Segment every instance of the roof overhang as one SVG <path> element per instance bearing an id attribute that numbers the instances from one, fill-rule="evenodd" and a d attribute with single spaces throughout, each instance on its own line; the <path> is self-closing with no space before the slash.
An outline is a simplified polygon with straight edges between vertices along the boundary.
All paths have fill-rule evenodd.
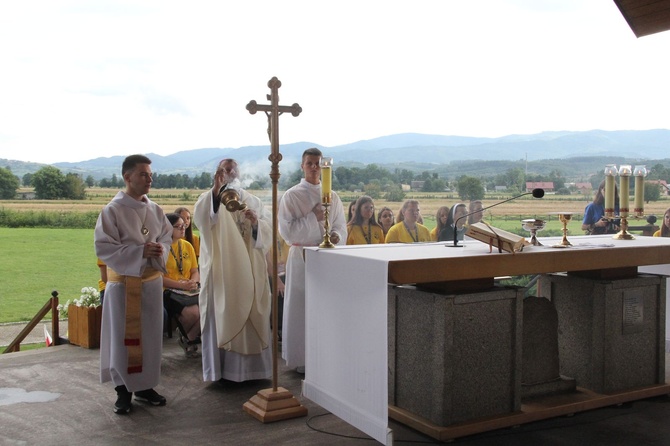
<path id="1" fill-rule="evenodd" d="M 625 19 L 636 36 L 640 37 L 664 31 L 670 30 L 670 0 L 614 0 Z"/>

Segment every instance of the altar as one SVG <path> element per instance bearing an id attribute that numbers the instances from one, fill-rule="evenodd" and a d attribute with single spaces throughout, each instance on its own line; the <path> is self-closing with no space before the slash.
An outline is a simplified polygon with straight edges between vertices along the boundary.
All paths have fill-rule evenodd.
<path id="1" fill-rule="evenodd" d="M 491 289 L 494 277 L 568 272 L 585 280 L 631 280 L 638 276 L 638 267 L 670 263 L 670 239 L 646 237 L 623 241 L 614 240 L 609 236 L 571 237 L 572 247 L 559 249 L 549 247 L 561 238 L 541 238 L 542 246 L 528 246 L 517 254 L 490 252 L 488 245 L 472 240 L 466 241 L 465 247 L 456 248 L 442 242 L 405 245 L 348 246 L 332 249 L 306 248 L 306 373 L 303 388 L 303 395 L 384 444 L 393 444 L 393 435 L 388 426 L 389 416 L 441 440 L 446 440 L 485 431 L 657 395 L 670 393 L 663 375 L 658 383 L 607 393 L 582 392 L 574 399 L 558 398 L 526 404 L 517 404 L 517 388 L 520 384 L 509 364 L 518 364 L 519 337 L 510 331 L 510 353 L 504 355 L 503 370 L 510 374 L 512 401 L 503 406 L 503 414 L 481 418 L 471 414 L 458 414 L 453 425 L 438 425 L 391 403 L 388 392 L 395 392 L 388 378 L 393 365 L 389 363 L 389 323 L 389 289 L 389 285 L 423 284 L 464 297 Z M 508 310 L 509 321 L 518 321 L 517 297 L 505 295 L 499 298 L 477 297 L 482 302 L 489 301 Z M 654 317 L 664 316 L 658 337 L 665 338 L 665 290 L 663 286 L 663 304 Z M 463 416 L 472 416 L 471 423 Z"/>

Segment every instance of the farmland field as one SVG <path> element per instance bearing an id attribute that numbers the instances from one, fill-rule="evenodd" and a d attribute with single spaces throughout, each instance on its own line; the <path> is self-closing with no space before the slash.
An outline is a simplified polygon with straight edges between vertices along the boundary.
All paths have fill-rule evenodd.
<path id="1" fill-rule="evenodd" d="M 14 321 L 29 320 L 48 299 L 52 290 L 59 290 L 61 302 L 78 297 L 82 286 L 96 286 L 99 274 L 93 247 L 93 229 L 15 228 L 0 227 L 0 238 L 13 255 L 0 257 L 0 323 Z M 534 217 L 550 220 L 547 227 L 540 235 L 558 235 L 560 226 L 555 215 L 549 214 L 556 211 L 571 212 L 577 214 L 569 226 L 570 238 L 584 233 L 580 229 L 583 210 L 591 197 L 546 195 L 542 200 L 525 197 L 503 204 L 485 212 L 485 219 L 494 226 L 526 235 L 521 229 L 520 219 Z M 6 200 L 0 201 L 0 210 L 5 209 L 17 212 L 52 212 L 59 213 L 98 212 L 118 190 L 93 188 L 87 191 L 88 199 L 80 201 L 70 201 Z M 405 197 L 419 200 L 424 222 L 430 229 L 435 226 L 434 216 L 439 206 L 455 204 L 459 200 L 454 194 L 412 193 Z M 169 212 L 180 206 L 191 208 L 202 191 L 194 190 L 153 190 L 150 197 Z M 646 213 L 657 215 L 660 221 L 666 208 L 670 207 L 670 200 L 664 199 L 646 205 Z M 486 197 L 483 201 L 485 207 L 510 197 L 498 194 Z M 375 207 L 388 206 L 396 212 L 402 203 L 375 200 Z M 269 205 L 271 201 L 271 191 L 251 191 L 258 195 Z M 341 196 L 346 208 L 349 202 L 361 194 L 343 193 Z M 645 223 L 631 221 L 630 225 L 641 225 Z"/>

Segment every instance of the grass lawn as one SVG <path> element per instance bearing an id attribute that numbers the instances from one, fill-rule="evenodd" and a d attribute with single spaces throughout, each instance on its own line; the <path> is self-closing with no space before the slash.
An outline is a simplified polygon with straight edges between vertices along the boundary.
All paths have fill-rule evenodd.
<path id="1" fill-rule="evenodd" d="M 97 287 L 99 275 L 93 243 L 93 229 L 52 229 L 0 228 L 0 238 L 5 246 L 10 248 L 14 255 L 0 256 L 0 323 L 30 320 L 51 296 L 52 290 L 58 290 L 60 303 L 79 297 L 81 288 L 87 286 Z"/>

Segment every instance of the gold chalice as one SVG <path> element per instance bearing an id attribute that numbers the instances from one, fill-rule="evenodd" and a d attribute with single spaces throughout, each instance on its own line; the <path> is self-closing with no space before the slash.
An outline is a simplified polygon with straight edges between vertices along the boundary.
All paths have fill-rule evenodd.
<path id="1" fill-rule="evenodd" d="M 568 231 L 567 226 L 570 221 L 571 221 L 573 212 L 557 212 L 552 214 L 558 215 L 559 219 L 563 225 L 562 231 L 563 235 L 561 242 L 552 246 L 552 247 L 557 248 L 563 248 L 568 247 L 573 245 L 568 241 L 567 236 Z"/>
<path id="2" fill-rule="evenodd" d="M 545 228 L 546 224 L 546 221 L 541 219 L 523 219 L 522 222 L 522 227 L 531 233 L 531 238 L 530 243 L 535 246 L 543 246 L 537 239 L 535 234 Z"/>

